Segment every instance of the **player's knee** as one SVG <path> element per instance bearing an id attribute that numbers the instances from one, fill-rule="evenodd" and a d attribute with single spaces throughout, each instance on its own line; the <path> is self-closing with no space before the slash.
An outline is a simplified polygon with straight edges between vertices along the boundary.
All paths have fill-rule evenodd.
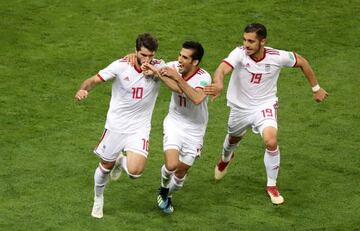
<path id="1" fill-rule="evenodd" d="M 228 140 L 229 144 L 237 144 L 242 138 L 242 136 L 234 137 L 236 136 L 230 136 L 229 134 Z"/>
<path id="2" fill-rule="evenodd" d="M 266 140 L 265 141 L 266 148 L 271 151 L 273 151 L 277 149 L 277 145 L 278 146 L 276 137 L 271 137 L 273 138 L 270 138 Z"/>
<path id="3" fill-rule="evenodd" d="M 178 163 L 166 163 L 165 166 L 168 171 L 175 171 L 177 168 Z"/>
<path id="4" fill-rule="evenodd" d="M 114 162 L 110 162 L 102 160 L 101 159 L 100 165 L 105 169 L 109 169 L 110 170 L 114 167 L 115 161 Z"/>
<path id="5" fill-rule="evenodd" d="M 181 179 L 185 177 L 187 172 L 186 170 L 177 170 L 175 174 L 177 178 L 180 178 Z"/>

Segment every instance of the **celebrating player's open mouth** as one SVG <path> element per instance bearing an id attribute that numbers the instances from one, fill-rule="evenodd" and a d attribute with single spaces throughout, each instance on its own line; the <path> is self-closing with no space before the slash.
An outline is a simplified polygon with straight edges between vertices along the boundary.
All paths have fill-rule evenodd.
<path id="1" fill-rule="evenodd" d="M 183 73 L 184 69 L 184 66 L 180 63 L 179 62 L 178 69 L 179 67 L 179 72 L 182 73 Z"/>

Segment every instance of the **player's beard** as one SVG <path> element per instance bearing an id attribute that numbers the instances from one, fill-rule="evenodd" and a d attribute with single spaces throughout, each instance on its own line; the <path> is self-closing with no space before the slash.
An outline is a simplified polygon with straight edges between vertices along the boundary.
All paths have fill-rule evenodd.
<path id="1" fill-rule="evenodd" d="M 261 49 L 261 45 L 259 44 L 256 48 L 249 50 L 252 52 L 247 54 L 250 55 L 248 56 L 254 57 L 258 56 L 260 53 Z"/>
<path id="2" fill-rule="evenodd" d="M 140 67 L 142 65 L 141 60 L 141 59 L 137 57 L 137 62 Z"/>

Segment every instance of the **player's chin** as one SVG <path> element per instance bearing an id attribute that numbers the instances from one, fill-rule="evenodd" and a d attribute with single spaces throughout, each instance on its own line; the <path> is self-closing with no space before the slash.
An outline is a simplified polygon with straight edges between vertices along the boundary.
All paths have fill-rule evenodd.
<path id="1" fill-rule="evenodd" d="M 253 55 L 255 53 L 251 50 L 246 50 L 246 54 L 249 56 Z"/>

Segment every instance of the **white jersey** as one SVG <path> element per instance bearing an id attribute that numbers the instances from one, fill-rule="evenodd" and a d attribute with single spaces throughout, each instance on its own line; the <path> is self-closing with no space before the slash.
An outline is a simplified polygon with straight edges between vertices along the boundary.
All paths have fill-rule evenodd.
<path id="1" fill-rule="evenodd" d="M 150 131 L 151 127 L 151 119 L 154 106 L 160 87 L 160 81 L 150 76 L 145 76 L 141 70 L 137 70 L 134 66 L 130 65 L 126 59 L 119 59 L 110 64 L 109 66 L 98 72 L 98 77 L 105 81 L 113 79 L 112 88 L 112 94 L 109 108 L 106 120 L 105 128 L 120 133 L 131 133 L 138 132 L 140 129 L 144 131 Z M 153 60 L 152 64 L 159 68 L 165 65 L 162 60 Z"/>
<path id="2" fill-rule="evenodd" d="M 190 134 L 201 135 L 202 137 L 205 133 L 206 127 L 208 120 L 208 115 L 207 98 L 202 101 L 199 105 L 195 105 L 186 95 L 185 93 L 180 94 L 176 92 L 172 92 L 171 102 L 170 103 L 168 116 L 173 120 L 171 121 L 176 121 L 177 125 L 183 129 Z M 191 87 L 196 89 L 198 88 L 202 89 L 207 85 L 211 84 L 211 76 L 206 71 L 201 68 L 198 68 L 194 75 L 190 76 L 185 80 Z M 178 71 L 178 61 L 168 62 L 167 65 L 174 68 Z"/>
<path id="3" fill-rule="evenodd" d="M 246 51 L 244 47 L 236 47 L 223 61 L 232 67 L 233 69 L 228 87 L 227 94 L 228 106 L 237 107 L 243 109 L 249 109 L 268 102 L 277 100 L 276 91 L 277 93 L 277 81 L 282 67 L 293 67 L 296 63 L 296 57 L 294 53 L 286 51 L 273 49 L 269 47 L 265 47 L 265 55 L 263 59 L 256 61 L 246 54 Z"/>

